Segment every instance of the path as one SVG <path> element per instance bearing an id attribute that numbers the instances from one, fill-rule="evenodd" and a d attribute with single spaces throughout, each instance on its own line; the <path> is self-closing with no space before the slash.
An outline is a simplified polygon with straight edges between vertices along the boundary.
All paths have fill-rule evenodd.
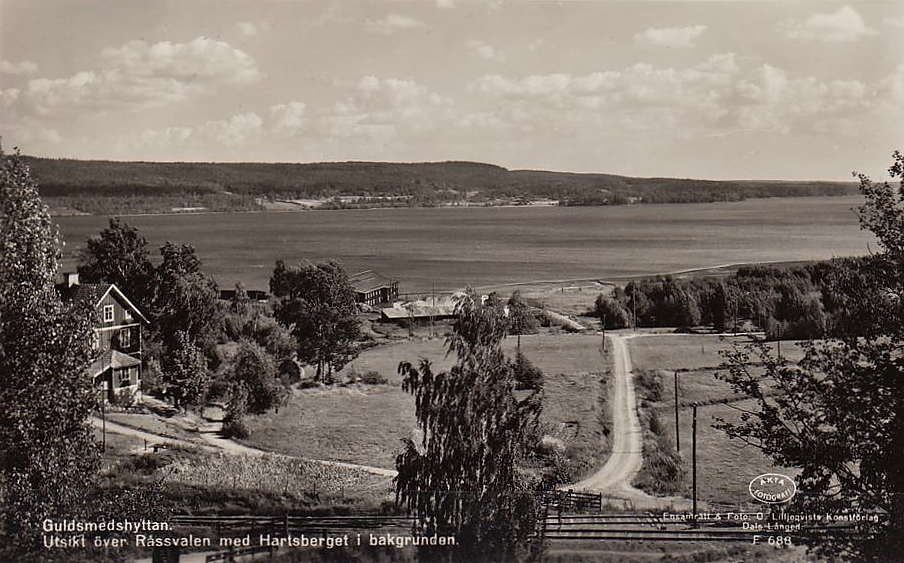
<path id="1" fill-rule="evenodd" d="M 633 369 L 626 340 L 639 335 L 633 334 L 626 335 L 609 332 L 608 336 L 612 345 L 614 376 L 613 388 L 609 403 L 612 409 L 611 453 L 605 465 L 591 476 L 566 488 L 601 493 L 605 496 L 629 501 L 637 508 L 647 509 L 668 507 L 677 508 L 688 504 L 687 499 L 675 497 L 654 497 L 633 487 L 631 483 L 641 468 L 643 461 L 643 435 L 637 415 L 636 400 L 633 379 Z"/>
<path id="2" fill-rule="evenodd" d="M 208 432 L 202 432 L 198 434 L 204 444 L 190 441 L 165 437 L 149 432 L 118 424 L 110 421 L 106 421 L 106 431 L 118 434 L 130 436 L 146 440 L 148 444 L 160 444 L 175 445 L 192 448 L 199 448 L 209 451 L 224 451 L 235 454 L 254 455 L 271 455 L 303 460 L 328 466 L 358 470 L 377 475 L 389 477 L 394 477 L 398 474 L 395 470 L 330 460 L 321 460 L 295 457 L 253 448 L 218 436 L 214 433 Z M 103 421 L 93 416 L 91 421 L 94 426 L 99 429 L 103 427 Z"/>

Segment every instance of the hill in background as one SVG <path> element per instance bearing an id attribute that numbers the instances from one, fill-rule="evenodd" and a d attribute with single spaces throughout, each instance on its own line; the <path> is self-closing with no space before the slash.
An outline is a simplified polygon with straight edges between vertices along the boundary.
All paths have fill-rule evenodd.
<path id="1" fill-rule="evenodd" d="M 749 198 L 851 195 L 857 192 L 854 182 L 715 181 L 661 178 L 636 178 L 605 174 L 587 174 L 505 169 L 495 165 L 467 162 L 407 163 L 352 162 L 300 164 L 278 163 L 170 163 L 91 161 L 25 157 L 39 183 L 41 194 L 56 211 L 79 213 L 128 213 L 203 210 L 233 211 L 263 209 L 321 208 L 556 203 L 563 205 L 609 205 L 629 203 L 672 203 L 738 201 Z"/>

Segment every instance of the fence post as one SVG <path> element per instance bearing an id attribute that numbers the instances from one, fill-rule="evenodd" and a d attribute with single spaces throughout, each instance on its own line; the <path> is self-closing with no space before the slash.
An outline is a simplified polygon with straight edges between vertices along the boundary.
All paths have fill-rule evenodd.
<path id="1" fill-rule="evenodd" d="M 284 537 L 288 538 L 289 536 L 289 518 L 287 513 L 284 514 L 283 523 L 283 529 Z"/>

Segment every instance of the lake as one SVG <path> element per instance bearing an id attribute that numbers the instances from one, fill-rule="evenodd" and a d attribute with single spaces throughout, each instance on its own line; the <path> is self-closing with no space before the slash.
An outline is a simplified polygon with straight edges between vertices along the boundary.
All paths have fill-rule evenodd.
<path id="1" fill-rule="evenodd" d="M 157 259 L 156 249 L 166 240 L 194 244 L 205 267 L 224 289 L 241 280 L 248 288 L 266 289 L 276 259 L 290 262 L 336 258 L 352 273 L 370 268 L 401 282 L 401 291 L 444 290 L 528 281 L 579 279 L 612 279 L 743 262 L 769 262 L 818 259 L 864 254 L 877 247 L 872 236 L 861 231 L 852 208 L 862 202 L 862 197 L 757 199 L 733 203 L 641 205 L 600 207 L 523 207 L 394 209 L 131 216 L 124 219 L 146 237 Z M 65 241 L 64 268 L 73 269 L 77 249 L 108 223 L 106 216 L 55 217 Z"/>

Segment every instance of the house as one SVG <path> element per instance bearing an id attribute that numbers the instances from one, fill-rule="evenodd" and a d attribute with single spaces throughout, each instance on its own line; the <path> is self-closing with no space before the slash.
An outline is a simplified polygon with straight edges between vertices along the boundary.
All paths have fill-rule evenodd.
<path id="1" fill-rule="evenodd" d="M 356 302 L 370 305 L 374 305 L 391 302 L 398 297 L 399 293 L 398 283 L 371 270 L 367 270 L 355 274 L 349 277 L 349 280 L 354 289 Z"/>
<path id="2" fill-rule="evenodd" d="M 94 347 L 97 353 L 96 358 L 89 368 L 88 373 L 106 401 L 113 401 L 116 395 L 128 393 L 140 394 L 142 345 L 142 328 L 149 323 L 140 310 L 113 284 L 79 284 L 78 273 L 66 273 L 62 284 L 57 286 L 63 300 L 70 303 L 89 302 L 97 312 L 94 330 Z"/>
<path id="3" fill-rule="evenodd" d="M 418 300 L 393 303 L 391 307 L 381 309 L 381 320 L 398 324 L 402 326 L 414 326 L 429 323 L 436 321 L 454 319 L 456 316 L 455 311 L 459 295 L 452 296 L 428 297 Z"/>

